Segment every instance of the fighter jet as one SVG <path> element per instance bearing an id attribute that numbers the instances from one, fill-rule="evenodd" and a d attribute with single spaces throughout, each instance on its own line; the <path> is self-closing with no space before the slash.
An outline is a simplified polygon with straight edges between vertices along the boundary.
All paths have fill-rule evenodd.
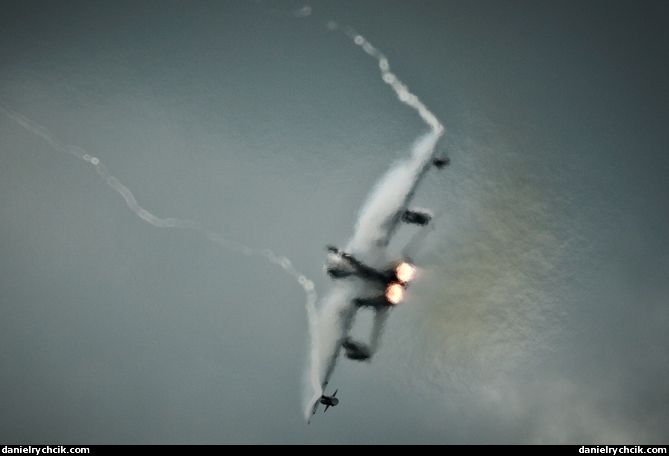
<path id="1" fill-rule="evenodd" d="M 435 146 L 440 134 L 434 131 L 422 137 L 414 146 L 410 158 L 393 166 L 378 183 L 361 210 L 352 239 L 344 250 L 328 244 L 324 271 L 334 280 L 334 286 L 321 303 L 318 313 L 318 323 L 312 340 L 311 373 L 311 385 L 314 393 L 307 405 L 307 414 L 314 415 L 319 404 L 324 404 L 328 407 L 338 404 L 338 399 L 323 394 L 342 351 L 346 358 L 356 361 L 370 361 L 378 346 L 383 326 L 390 309 L 403 301 L 406 288 L 414 277 L 416 269 L 410 258 L 411 254 L 406 247 L 401 253 L 393 255 L 389 250 L 391 240 L 402 224 L 426 227 L 434 217 L 429 210 L 408 207 L 418 187 L 431 167 L 441 169 L 450 163 L 449 158 L 435 157 Z M 354 340 L 350 335 L 356 314 L 362 309 L 370 309 L 373 313 L 373 325 L 369 344 Z"/>

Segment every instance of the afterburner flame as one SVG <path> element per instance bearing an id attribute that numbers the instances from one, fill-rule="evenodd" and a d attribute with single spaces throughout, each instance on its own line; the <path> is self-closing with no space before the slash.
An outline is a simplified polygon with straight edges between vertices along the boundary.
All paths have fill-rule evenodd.
<path id="1" fill-rule="evenodd" d="M 391 283 L 386 289 L 385 295 L 387 300 L 392 304 L 397 304 L 402 301 L 404 294 L 404 288 L 401 284 L 397 283 Z"/>
<path id="2" fill-rule="evenodd" d="M 402 283 L 407 283 L 412 280 L 415 274 L 416 268 L 411 264 L 406 262 L 402 262 L 397 266 L 395 271 L 397 279 Z"/>

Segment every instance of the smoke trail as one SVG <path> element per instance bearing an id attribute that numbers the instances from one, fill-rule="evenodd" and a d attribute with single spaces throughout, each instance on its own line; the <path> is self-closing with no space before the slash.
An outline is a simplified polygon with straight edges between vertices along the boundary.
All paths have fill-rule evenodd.
<path id="1" fill-rule="evenodd" d="M 311 322 L 314 318 L 317 296 L 313 282 L 295 268 L 286 256 L 278 256 L 268 249 L 252 248 L 240 243 L 230 241 L 220 234 L 209 230 L 196 221 L 176 218 L 160 218 L 140 206 L 131 191 L 116 178 L 112 176 L 102 162 L 79 147 L 71 145 L 66 145 L 58 141 L 50 131 L 44 127 L 37 124 L 24 116 L 0 105 L 1 112 L 28 130 L 44 139 L 50 146 L 59 151 L 70 154 L 93 165 L 96 171 L 112 189 L 121 195 L 129 208 L 140 218 L 154 226 L 161 228 L 175 228 L 190 229 L 205 235 L 208 240 L 226 249 L 240 252 L 248 256 L 261 256 L 271 263 L 280 267 L 289 275 L 294 278 L 303 289 L 307 299 L 305 305 L 310 323 L 310 327 L 315 327 Z"/>
<path id="2" fill-rule="evenodd" d="M 549 351 L 563 329 L 559 323 L 560 303 L 570 291 L 560 288 L 566 281 L 564 263 L 572 253 L 563 229 L 568 220 L 564 208 L 553 198 L 563 190 L 550 184 L 551 180 L 528 163 L 526 156 L 514 155 L 516 151 L 502 140 L 505 132 L 495 130 L 488 145 L 484 141 L 486 125 L 476 123 L 466 137 L 456 141 L 451 136 L 452 148 L 459 149 L 458 172 L 449 179 L 449 193 L 445 195 L 449 209 L 449 217 L 445 224 L 435 225 L 438 235 L 432 238 L 432 247 L 423 259 L 422 279 L 411 285 L 412 305 L 405 307 L 401 325 L 392 320 L 393 338 L 385 341 L 392 346 L 383 353 L 390 358 L 400 359 L 411 367 L 409 375 L 400 370 L 394 371 L 396 381 L 404 381 L 430 395 L 448 400 L 444 392 L 460 394 L 477 389 L 493 387 L 500 378 L 513 375 L 523 367 L 529 367 Z"/>
<path id="3" fill-rule="evenodd" d="M 390 71 L 390 67 L 388 59 L 366 39 L 349 26 L 343 32 L 350 38 L 368 54 L 377 60 L 382 76 L 382 80 L 392 88 L 400 101 L 416 110 L 421 117 L 436 134 L 439 135 L 443 134 L 444 127 L 432 112 L 430 112 L 417 96 L 410 92 L 407 86 L 399 80 L 397 76 Z M 331 30 L 335 30 L 340 27 L 336 22 L 330 21 L 327 26 Z"/>
<path id="4" fill-rule="evenodd" d="M 311 15 L 312 9 L 310 5 L 304 5 L 298 8 L 292 9 L 279 8 L 272 6 L 265 1 L 261 0 L 255 0 L 256 3 L 263 6 L 266 12 L 274 15 L 281 16 L 291 16 L 295 18 L 303 18 Z"/>

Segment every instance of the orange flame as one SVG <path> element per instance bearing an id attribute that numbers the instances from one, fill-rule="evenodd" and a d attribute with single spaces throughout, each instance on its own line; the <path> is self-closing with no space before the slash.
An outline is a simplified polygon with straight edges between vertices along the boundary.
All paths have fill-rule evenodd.
<path id="1" fill-rule="evenodd" d="M 397 304 L 403 300 L 404 294 L 404 288 L 401 284 L 397 283 L 391 283 L 386 289 L 385 295 L 387 300 L 392 304 Z"/>
<path id="2" fill-rule="evenodd" d="M 415 274 L 416 268 L 411 264 L 406 262 L 402 262 L 397 266 L 395 270 L 397 279 L 402 283 L 407 283 L 412 280 Z"/>

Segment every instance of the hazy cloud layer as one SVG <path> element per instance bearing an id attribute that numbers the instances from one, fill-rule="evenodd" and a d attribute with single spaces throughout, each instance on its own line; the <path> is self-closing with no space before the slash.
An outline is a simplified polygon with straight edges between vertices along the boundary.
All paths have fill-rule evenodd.
<path id="1" fill-rule="evenodd" d="M 665 443 L 669 433 L 668 328 L 669 206 L 665 2 L 397 2 L 121 2 L 7 2 L 0 17 L 0 224 L 0 438 L 6 444 L 174 443 Z M 435 212 L 434 225 L 413 258 L 421 269 L 402 306 L 391 311 L 374 364 L 341 362 L 331 381 L 339 391 L 340 405 L 304 424 L 300 388 L 309 343 L 307 305 L 331 286 L 322 269 L 326 243 L 344 245 L 351 238 L 358 213 L 374 183 L 426 132 L 425 122 L 380 78 L 379 63 L 352 42 L 345 26 L 361 34 L 390 60 L 393 71 L 433 112 L 446 129 L 439 146 L 447 149 L 453 165 L 427 177 L 414 202 Z M 197 229 L 161 228 L 133 209 L 132 201 L 160 220 L 195 221 Z M 103 162 L 107 175 L 73 149 Z M 398 245 L 412 238 L 409 232 L 399 235 Z M 23 128 L 22 115 L 36 128 Z"/>

